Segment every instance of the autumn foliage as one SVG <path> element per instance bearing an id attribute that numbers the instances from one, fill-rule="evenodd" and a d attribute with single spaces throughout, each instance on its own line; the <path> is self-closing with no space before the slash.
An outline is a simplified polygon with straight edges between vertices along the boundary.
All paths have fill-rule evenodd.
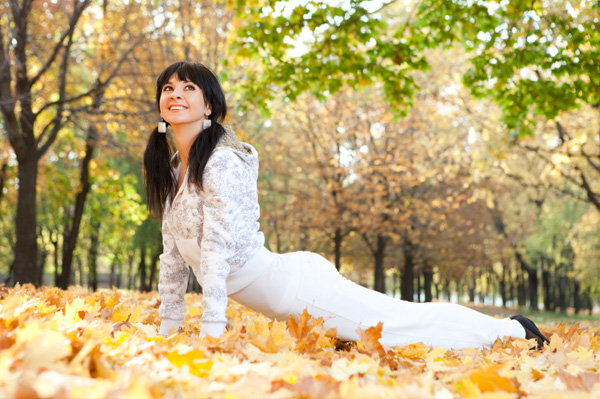
<path id="1" fill-rule="evenodd" d="M 335 338 L 335 330 L 325 330 L 322 319 L 312 319 L 306 312 L 286 322 L 273 321 L 231 301 L 227 311 L 230 321 L 227 331 L 220 340 L 211 338 L 199 339 L 202 297 L 194 294 L 186 296 L 188 313 L 181 331 L 166 338 L 157 336 L 159 299 L 156 294 L 114 290 L 105 290 L 93 293 L 80 288 L 64 291 L 54 288 L 36 288 L 26 285 L 0 291 L 0 396 L 21 398 L 124 397 L 301 398 L 361 398 L 370 397 L 417 398 L 502 397 L 570 397 L 575 392 L 582 395 L 600 389 L 600 375 L 596 372 L 600 353 L 600 334 L 596 325 L 543 325 L 542 329 L 551 339 L 551 345 L 540 352 L 529 349 L 533 343 L 522 339 L 498 340 L 490 350 L 470 349 L 450 351 L 418 344 L 388 348 L 378 342 L 382 324 L 360 331 L 361 342 L 341 342 Z"/>

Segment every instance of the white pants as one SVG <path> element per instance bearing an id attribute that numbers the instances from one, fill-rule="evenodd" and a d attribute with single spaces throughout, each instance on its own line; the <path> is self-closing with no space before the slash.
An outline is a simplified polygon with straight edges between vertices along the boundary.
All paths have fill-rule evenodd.
<path id="1" fill-rule="evenodd" d="M 339 339 L 358 340 L 357 328 L 365 329 L 383 321 L 381 343 L 392 347 L 404 344 L 422 342 L 428 345 L 450 349 L 490 347 L 497 338 L 507 336 L 525 338 L 525 331 L 518 321 L 507 319 L 497 319 L 460 305 L 449 303 L 415 303 L 396 299 L 358 285 L 344 278 L 329 261 L 319 255 L 308 252 L 297 252 L 279 255 L 264 250 L 252 258 L 250 262 L 268 262 L 270 266 L 253 282 L 229 297 L 249 308 L 276 320 L 287 320 L 292 315 L 296 316 L 305 309 L 314 317 L 323 317 L 325 328 L 336 328 Z"/>

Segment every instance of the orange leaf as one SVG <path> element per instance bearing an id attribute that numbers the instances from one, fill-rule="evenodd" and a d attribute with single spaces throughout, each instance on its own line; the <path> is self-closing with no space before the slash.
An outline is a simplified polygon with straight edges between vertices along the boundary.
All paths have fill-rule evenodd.
<path id="1" fill-rule="evenodd" d="M 600 377 L 597 373 L 587 372 L 581 373 L 576 376 L 572 375 L 564 370 L 560 370 L 558 374 L 559 378 L 566 386 L 570 391 L 581 391 L 590 392 L 596 383 L 600 382 Z"/>
<path id="2" fill-rule="evenodd" d="M 513 379 L 507 378 L 499 375 L 501 365 L 491 365 L 481 370 L 475 371 L 470 377 L 470 381 L 477 385 L 477 386 L 482 393 L 498 391 L 502 391 L 514 393 L 518 391 L 517 382 Z"/>
<path id="3" fill-rule="evenodd" d="M 305 308 L 302 313 L 298 315 L 299 321 L 297 323 L 293 315 L 289 318 L 288 324 L 288 328 L 291 334 L 294 338 L 299 339 L 305 338 L 309 331 L 314 327 L 314 323 L 311 323 L 312 317 Z"/>
<path id="4" fill-rule="evenodd" d="M 359 328 L 356 331 L 359 336 L 362 343 L 366 351 L 371 354 L 376 354 L 380 356 L 380 357 L 384 357 L 386 353 L 383 347 L 379 341 L 381 335 L 383 324 L 384 323 L 380 322 L 376 326 L 367 328 L 365 331 Z"/>

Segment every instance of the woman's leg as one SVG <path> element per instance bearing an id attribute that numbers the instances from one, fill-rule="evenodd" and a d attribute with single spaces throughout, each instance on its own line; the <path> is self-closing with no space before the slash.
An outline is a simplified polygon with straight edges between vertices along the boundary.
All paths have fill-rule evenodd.
<path id="1" fill-rule="evenodd" d="M 305 252 L 278 255 L 278 261 L 265 273 L 248 287 L 233 295 L 233 299 L 254 310 L 276 319 L 285 320 L 291 315 L 297 315 L 305 309 L 314 317 L 323 317 L 325 328 L 336 328 L 339 338 L 358 341 L 357 328 L 365 329 L 383 322 L 381 343 L 390 346 L 421 342 L 434 346 L 457 349 L 467 347 L 490 347 L 498 337 L 509 336 L 524 338 L 526 333 L 518 321 L 507 319 L 496 319 L 460 305 L 448 303 L 413 303 L 396 299 L 355 284 L 341 276 L 330 262 L 316 254 Z"/>
<path id="2" fill-rule="evenodd" d="M 419 342 L 443 348 L 490 347 L 497 338 L 507 336 L 525 338 L 525 331 L 518 321 L 507 319 L 497 319 L 460 305 L 449 303 L 414 303 L 393 298 L 358 285 L 342 277 L 330 262 L 317 254 L 311 254 L 311 261 L 302 268 L 302 282 L 291 312 L 297 314 L 306 308 L 313 317 L 324 317 L 326 328 L 336 328 L 340 339 L 358 340 L 357 330 L 377 325 L 379 321 L 383 322 L 381 343 L 390 346 Z"/>

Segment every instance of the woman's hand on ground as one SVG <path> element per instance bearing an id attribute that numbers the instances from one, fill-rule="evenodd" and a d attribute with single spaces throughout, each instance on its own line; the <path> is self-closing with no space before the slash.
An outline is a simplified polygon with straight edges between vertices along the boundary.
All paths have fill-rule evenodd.
<path id="1" fill-rule="evenodd" d="M 158 335 L 163 336 L 167 336 L 171 334 L 169 333 L 176 333 L 179 329 L 180 325 L 182 324 L 183 320 L 166 319 L 162 319 L 158 334 Z M 175 329 L 174 331 L 172 330 Z"/>

